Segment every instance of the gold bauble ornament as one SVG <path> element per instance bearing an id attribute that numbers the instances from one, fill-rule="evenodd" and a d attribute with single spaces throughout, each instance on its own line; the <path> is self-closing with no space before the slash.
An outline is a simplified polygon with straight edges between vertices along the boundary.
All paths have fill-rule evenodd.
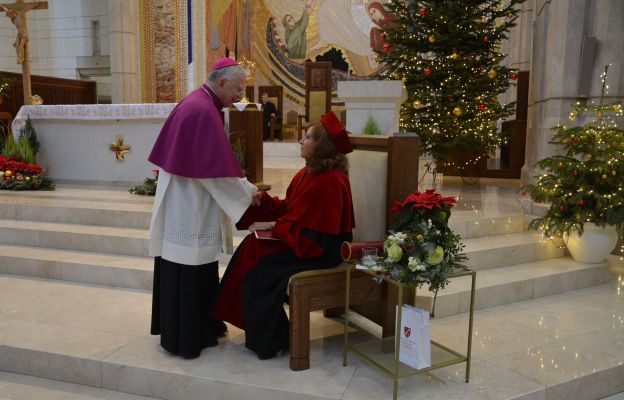
<path id="1" fill-rule="evenodd" d="M 454 53 L 451 55 L 451 59 L 456 60 L 460 58 L 460 55 L 458 53 Z"/>
<path id="2" fill-rule="evenodd" d="M 455 107 L 453 110 L 453 114 L 456 116 L 460 116 L 462 113 L 463 112 L 461 108 L 459 107 Z"/>
<path id="3" fill-rule="evenodd" d="M 616 171 L 614 170 L 610 172 L 612 173 L 611 174 L 614 176 L 616 176 Z"/>
<path id="4" fill-rule="evenodd" d="M 490 79 L 494 79 L 497 75 L 497 72 L 494 70 L 489 70 L 487 74 Z"/>
<path id="5" fill-rule="evenodd" d="M 26 181 L 30 181 L 31 178 L 27 176 L 25 178 Z"/>
<path id="6" fill-rule="evenodd" d="M 404 82 L 406 82 L 407 81 L 407 77 L 405 76 L 404 76 L 400 79 Z"/>
<path id="7" fill-rule="evenodd" d="M 422 107 L 422 103 L 419 101 L 417 100 L 413 102 L 413 108 L 418 109 L 420 109 Z"/>
<path id="8" fill-rule="evenodd" d="M 602 177 L 603 179 L 607 179 L 608 175 L 607 177 L 607 174 L 603 174 Z"/>
<path id="9" fill-rule="evenodd" d="M 12 175 L 12 171 L 8 170 L 7 169 L 4 173 L 5 178 L 6 177 L 10 177 Z"/>
<path id="10" fill-rule="evenodd" d="M 428 40 L 430 43 L 434 43 L 436 40 L 435 36 L 434 35 L 430 35 L 428 38 Z"/>

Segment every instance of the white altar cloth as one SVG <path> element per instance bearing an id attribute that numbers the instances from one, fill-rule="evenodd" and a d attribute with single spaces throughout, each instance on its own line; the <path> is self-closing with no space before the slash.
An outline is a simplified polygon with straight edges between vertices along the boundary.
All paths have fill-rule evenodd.
<path id="1" fill-rule="evenodd" d="M 12 124 L 13 134 L 17 136 L 27 117 L 31 119 L 41 145 L 41 150 L 37 157 L 38 163 L 48 168 L 51 177 L 58 182 L 91 183 L 98 184 L 121 184 L 141 182 L 144 178 L 153 176 L 152 170 L 157 168 L 146 160 L 165 120 L 176 104 L 171 102 L 152 104 L 73 105 L 56 105 L 22 106 Z M 116 160 L 115 153 L 109 148 L 118 136 L 122 136 L 125 144 L 130 145 L 132 149 L 125 156 L 125 160 Z"/>

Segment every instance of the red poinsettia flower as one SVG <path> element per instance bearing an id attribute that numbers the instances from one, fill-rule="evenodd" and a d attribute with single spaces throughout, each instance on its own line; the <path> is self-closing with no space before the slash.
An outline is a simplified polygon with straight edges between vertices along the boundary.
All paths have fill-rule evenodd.
<path id="1" fill-rule="evenodd" d="M 450 209 L 456 203 L 456 199 L 452 197 L 445 197 L 435 193 L 435 189 L 429 189 L 424 192 L 416 191 L 408 196 L 402 203 L 397 201 L 396 200 L 390 211 L 393 212 L 399 212 L 407 206 L 410 206 L 422 214 L 426 210 L 431 210 L 435 207 L 436 208 L 442 209 L 443 205 L 447 205 Z"/>

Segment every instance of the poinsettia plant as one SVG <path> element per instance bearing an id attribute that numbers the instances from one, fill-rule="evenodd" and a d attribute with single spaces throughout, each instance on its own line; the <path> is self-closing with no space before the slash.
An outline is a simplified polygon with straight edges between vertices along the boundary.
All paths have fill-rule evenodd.
<path id="1" fill-rule="evenodd" d="M 449 228 L 448 223 L 451 216 L 451 209 L 456 203 L 456 199 L 452 197 L 445 197 L 435 192 L 435 188 L 422 192 L 417 191 L 411 194 L 402 202 L 395 202 L 390 210 L 395 216 L 392 221 L 390 231 L 384 242 L 384 255 L 375 259 L 368 267 L 382 278 L 385 276 L 410 286 L 420 287 L 426 283 L 430 290 L 436 292 L 447 285 L 449 275 L 457 269 L 465 269 L 463 263 L 466 259 L 460 237 Z"/>
<path id="2" fill-rule="evenodd" d="M 54 184 L 42 166 L 38 164 L 28 163 L 20 159 L 13 157 L 7 157 L 0 154 L 0 190 L 54 190 Z"/>

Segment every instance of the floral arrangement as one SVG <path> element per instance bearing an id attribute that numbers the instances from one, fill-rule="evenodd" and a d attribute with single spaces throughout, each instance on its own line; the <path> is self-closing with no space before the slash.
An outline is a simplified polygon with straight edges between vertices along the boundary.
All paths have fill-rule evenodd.
<path id="1" fill-rule="evenodd" d="M 152 170 L 156 176 L 153 178 L 145 178 L 143 184 L 130 188 L 128 192 L 139 195 L 154 196 L 156 192 L 159 173 L 159 169 L 154 169 L 156 170 Z"/>
<path id="2" fill-rule="evenodd" d="M 390 232 L 384 243 L 384 256 L 376 258 L 366 266 L 382 279 L 386 276 L 409 286 L 421 286 L 426 283 L 430 290 L 436 293 L 448 284 L 448 276 L 456 269 L 465 269 L 462 263 L 466 260 L 466 256 L 462 252 L 464 247 L 458 234 L 454 233 L 448 226 L 448 222 L 451 215 L 451 209 L 456 202 L 455 198 L 441 196 L 432 188 L 423 193 L 418 191 L 411 194 L 402 202 L 396 202 L 390 211 L 396 215 L 392 222 Z"/>
<path id="3" fill-rule="evenodd" d="M 17 158 L 0 155 L 0 190 L 54 190 L 54 184 L 41 165 L 37 164 L 28 163 Z"/>
<path id="4" fill-rule="evenodd" d="M 572 122 L 587 112 L 593 112 L 597 116 L 583 125 L 577 126 L 556 125 L 553 129 L 553 137 L 550 142 L 560 154 L 545 158 L 537 162 L 536 171 L 542 171 L 535 183 L 524 186 L 520 190 L 522 196 L 530 195 L 531 199 L 538 203 L 550 203 L 550 207 L 544 216 L 533 220 L 529 225 L 529 229 L 543 229 L 546 237 L 556 237 L 575 229 L 582 235 L 584 223 L 592 222 L 599 226 L 623 224 L 624 220 L 624 198 L 623 194 L 624 158 L 624 130 L 618 128 L 610 114 L 620 118 L 624 113 L 621 102 L 602 104 L 605 95 L 608 66 L 602 76 L 602 91 L 599 104 L 574 104 L 569 117 Z"/>

